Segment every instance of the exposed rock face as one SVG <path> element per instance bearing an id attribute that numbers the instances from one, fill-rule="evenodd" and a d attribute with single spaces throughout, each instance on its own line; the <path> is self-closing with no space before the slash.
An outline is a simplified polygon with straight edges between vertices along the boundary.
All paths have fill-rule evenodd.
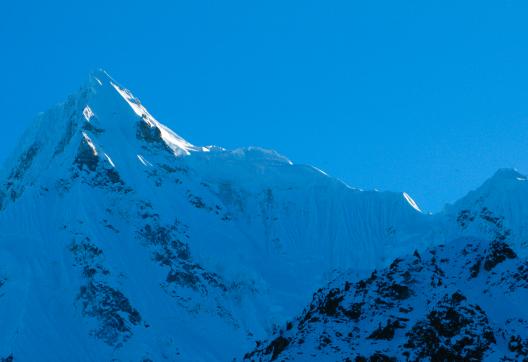
<path id="1" fill-rule="evenodd" d="M 4 188 L 0 193 L 0 208 L 1 210 L 4 199 L 8 196 L 11 201 L 15 201 L 24 191 L 25 187 L 19 183 L 23 177 L 26 172 L 30 167 L 39 150 L 39 145 L 36 143 L 34 143 L 26 150 L 22 154 L 19 159 L 17 166 L 12 170 L 5 183 Z"/>
<path id="2" fill-rule="evenodd" d="M 91 171 L 95 171 L 97 168 L 99 162 L 99 158 L 95 149 L 90 140 L 86 137 L 86 138 L 82 140 L 79 146 L 78 152 L 75 159 L 75 163 L 77 167 L 81 170 L 85 168 Z"/>
<path id="3" fill-rule="evenodd" d="M 337 360 L 360 361 L 474 361 L 521 360 L 526 354 L 526 341 L 518 335 L 519 331 L 528 331 L 528 312 L 519 302 L 528 296 L 526 285 L 518 288 L 512 275 L 517 275 L 517 279 L 522 279 L 517 270 L 524 270 L 527 261 L 518 258 L 508 245 L 499 241 L 486 242 L 462 239 L 445 246 L 434 247 L 424 253 L 397 259 L 386 269 L 373 272 L 369 278 L 355 282 L 347 281 L 346 274 L 315 294 L 313 301 L 299 317 L 290 322 L 278 332 L 278 336 L 268 342 L 260 342 L 258 347 L 244 356 L 246 360 L 332 361 Z M 476 260 L 487 260 L 487 266 L 476 277 L 468 266 L 475 265 Z"/>
<path id="4" fill-rule="evenodd" d="M 138 311 L 132 307 L 126 296 L 120 291 L 109 285 L 111 281 L 111 272 L 102 264 L 104 258 L 103 251 L 94 244 L 87 237 L 79 243 L 74 242 L 70 248 L 77 265 L 81 269 L 83 282 L 80 288 L 77 298 L 81 305 L 83 316 L 94 318 L 99 324 L 91 331 L 94 336 L 114 347 L 120 347 L 133 335 L 133 328 L 141 322 L 141 317 Z"/>
<path id="5" fill-rule="evenodd" d="M 467 304 L 466 297 L 459 292 L 455 292 L 451 296 L 447 295 L 432 308 L 425 319 L 417 321 L 407 334 L 408 340 L 404 346 L 407 350 L 406 355 L 410 360 L 417 361 L 429 358 L 440 361 L 480 361 L 496 342 L 495 336 L 484 311 L 477 305 Z"/>
<path id="6" fill-rule="evenodd" d="M 509 245 L 503 242 L 493 241 L 490 246 L 486 253 L 484 260 L 483 266 L 486 271 L 490 271 L 498 265 L 508 259 L 513 259 L 517 257 L 516 253 L 513 251 Z"/>
<path id="7" fill-rule="evenodd" d="M 137 128 L 136 137 L 140 140 L 146 141 L 147 143 L 156 144 L 160 146 L 166 147 L 166 145 L 162 138 L 160 129 L 154 125 L 149 124 L 146 120 L 142 120 L 137 123 Z"/>

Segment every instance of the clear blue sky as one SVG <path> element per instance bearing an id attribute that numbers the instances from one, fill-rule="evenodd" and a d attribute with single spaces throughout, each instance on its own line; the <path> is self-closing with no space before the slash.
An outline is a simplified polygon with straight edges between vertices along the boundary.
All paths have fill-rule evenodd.
<path id="1" fill-rule="evenodd" d="M 435 211 L 478 185 L 500 167 L 515 167 L 528 172 L 528 3 L 521 1 L 368 1 L 148 1 L 95 1 L 3 1 L 0 12 L 1 117 L 0 148 L 1 159 L 13 149 L 16 138 L 29 124 L 35 114 L 60 101 L 84 82 L 90 70 L 101 67 L 133 91 L 158 119 L 195 144 L 216 144 L 230 148 L 252 144 L 275 149 L 297 162 L 313 164 L 356 187 L 408 191 L 424 209 Z"/>

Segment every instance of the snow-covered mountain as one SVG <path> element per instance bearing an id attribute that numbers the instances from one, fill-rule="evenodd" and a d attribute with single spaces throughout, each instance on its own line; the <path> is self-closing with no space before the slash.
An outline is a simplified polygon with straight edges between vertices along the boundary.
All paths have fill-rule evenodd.
<path id="1" fill-rule="evenodd" d="M 450 240 L 459 236 L 476 236 L 488 240 L 507 241 L 519 251 L 523 256 L 527 256 L 528 244 L 528 203 L 528 178 L 515 170 L 509 169 L 500 169 L 477 190 L 471 192 L 453 205 L 449 205 L 440 216 L 443 220 L 439 226 L 445 231 L 444 240 Z"/>
<path id="2" fill-rule="evenodd" d="M 525 304 L 528 299 L 528 260 L 519 258 L 506 242 L 466 238 L 432 248 L 422 253 L 416 252 L 410 256 L 395 259 L 388 268 L 373 272 L 370 277 L 356 282 L 346 274 L 338 278 L 315 294 L 312 302 L 298 317 L 289 322 L 267 342 L 259 343 L 256 349 L 246 354 L 246 360 L 357 361 L 528 361 L 528 311 Z"/>
<path id="3" fill-rule="evenodd" d="M 0 173 L 0 335 L 0 356 L 18 361 L 50 360 L 123 361 L 228 361 L 253 349 L 257 340 L 265 339 L 303 310 L 315 291 L 346 270 L 348 280 L 363 277 L 391 263 L 394 258 L 462 237 L 474 237 L 480 240 L 510 243 L 518 255 L 526 255 L 525 209 L 522 203 L 528 195 L 525 177 L 511 170 L 501 170 L 477 190 L 437 215 L 423 214 L 408 194 L 356 190 L 310 166 L 296 165 L 274 151 L 253 147 L 229 151 L 215 146 L 200 147 L 193 145 L 156 120 L 132 94 L 102 70 L 91 74 L 88 83 L 65 102 L 38 116 Z"/>

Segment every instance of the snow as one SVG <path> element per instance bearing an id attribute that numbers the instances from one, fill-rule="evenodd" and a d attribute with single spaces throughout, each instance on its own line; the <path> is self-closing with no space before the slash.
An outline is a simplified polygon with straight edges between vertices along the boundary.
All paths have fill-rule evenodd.
<path id="1" fill-rule="evenodd" d="M 161 132 L 162 137 L 169 147 L 177 154 L 189 155 L 191 151 L 198 151 L 201 149 L 194 146 L 165 126 L 160 123 L 155 119 L 150 114 L 141 104 L 139 100 L 133 96 L 131 92 L 119 86 L 113 82 L 109 82 L 112 86 L 130 106 L 134 112 L 152 127 L 157 127 Z"/>
<path id="2" fill-rule="evenodd" d="M 490 182 L 438 215 L 423 214 L 408 193 L 363 191 L 349 186 L 311 166 L 295 164 L 275 151 L 254 147 L 227 150 L 217 146 L 197 147 L 156 120 L 130 91 L 119 85 L 102 69 L 92 74 L 87 84 L 65 102 L 38 116 L 0 173 L 0 231 L 2 235 L 0 272 L 9 276 L 0 293 L 0 320 L 8 322 L 0 335 L 0 357 L 13 352 L 17 361 L 30 361 L 53 355 L 58 360 L 104 360 L 177 359 L 199 361 L 220 361 L 252 349 L 256 340 L 268 337 L 275 327 L 300 312 L 315 291 L 347 268 L 360 277 L 391 262 L 397 256 L 469 235 L 488 240 L 508 228 L 511 241 L 521 248 L 528 235 L 524 220 L 528 218 L 528 184 L 507 177 L 500 182 Z M 130 337 L 119 347 L 109 345 L 93 334 L 102 321 L 83 312 L 79 289 L 88 283 L 79 255 L 72 253 L 72 243 L 87 242 L 100 249 L 102 256 L 93 260 L 95 270 L 107 270 L 96 274 L 98 282 L 121 292 L 140 314 L 143 323 L 130 324 Z M 101 161 L 91 170 L 73 165 L 83 141 Z M 138 128 L 145 124 L 160 134 L 161 141 L 138 138 Z M 502 229 L 488 225 L 489 214 L 482 212 L 481 198 L 494 215 L 503 216 Z M 468 207 L 478 218 L 462 228 L 456 218 Z M 171 234 L 171 244 L 145 240 L 146 236 Z"/>
<path id="3" fill-rule="evenodd" d="M 89 106 L 88 105 L 84 108 L 83 113 L 83 114 L 86 120 L 87 121 L 89 122 L 94 115 L 93 112 Z"/>
<path id="4" fill-rule="evenodd" d="M 107 160 L 112 167 L 115 168 L 115 164 L 114 163 L 110 157 L 110 156 L 105 153 L 104 154 L 104 155 Z"/>
<path id="5" fill-rule="evenodd" d="M 83 137 L 88 146 L 90 147 L 92 151 L 94 156 L 97 156 L 98 154 L 97 150 L 94 144 L 91 139 L 87 134 L 86 132 L 82 132 Z"/>
<path id="6" fill-rule="evenodd" d="M 417 204 L 411 197 L 410 195 L 405 192 L 403 192 L 403 195 L 404 197 L 411 206 L 416 210 L 420 212 L 422 212 L 418 205 Z"/>
<path id="7" fill-rule="evenodd" d="M 141 155 L 138 154 L 137 156 L 140 162 L 145 166 L 152 166 L 152 164 L 148 161 Z"/>

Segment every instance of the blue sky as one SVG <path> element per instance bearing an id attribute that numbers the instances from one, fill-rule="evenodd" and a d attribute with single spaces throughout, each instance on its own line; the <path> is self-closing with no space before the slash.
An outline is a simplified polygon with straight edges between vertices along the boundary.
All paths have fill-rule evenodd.
<path id="1" fill-rule="evenodd" d="M 35 114 L 64 99 L 84 82 L 90 70 L 103 67 L 118 81 L 132 90 L 158 119 L 195 144 L 217 144 L 228 148 L 255 145 L 276 149 L 297 163 L 310 163 L 356 187 L 408 191 L 424 209 L 436 211 L 480 184 L 499 167 L 516 167 L 522 172 L 528 172 L 527 136 L 528 132 L 528 6 L 527 2 L 448 1 L 370 1 L 178 1 L 168 2 L 96 1 L 3 2 L 0 16 L 1 109 L 0 158 L 12 151 L 17 137 L 28 127 Z"/>

